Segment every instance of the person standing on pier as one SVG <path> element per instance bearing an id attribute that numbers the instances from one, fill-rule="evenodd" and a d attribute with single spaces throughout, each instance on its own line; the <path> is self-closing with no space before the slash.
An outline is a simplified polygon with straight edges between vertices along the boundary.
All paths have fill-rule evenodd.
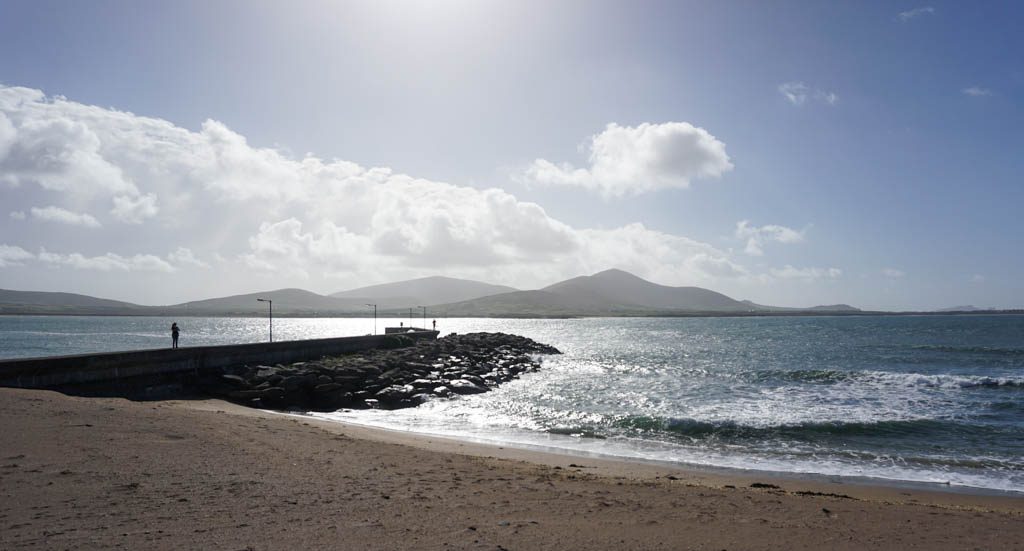
<path id="1" fill-rule="evenodd" d="M 179 328 L 176 323 L 177 322 L 173 322 L 171 327 L 172 343 L 172 348 L 178 348 Z"/>

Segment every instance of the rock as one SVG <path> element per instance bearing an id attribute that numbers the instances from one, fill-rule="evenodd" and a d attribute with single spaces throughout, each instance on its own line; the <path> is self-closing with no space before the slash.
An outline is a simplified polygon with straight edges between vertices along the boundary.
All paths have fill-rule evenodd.
<path id="1" fill-rule="evenodd" d="M 284 397 L 287 393 L 286 389 L 279 387 L 271 387 L 264 390 L 262 390 L 260 398 L 274 400 L 279 399 Z"/>
<path id="2" fill-rule="evenodd" d="M 428 401 L 436 397 L 432 394 L 426 393 L 419 393 L 412 396 L 409 400 L 416 405 L 419 405 Z"/>
<path id="3" fill-rule="evenodd" d="M 247 386 L 247 382 L 245 378 L 237 375 L 225 374 L 221 375 L 221 379 L 237 386 Z"/>
<path id="4" fill-rule="evenodd" d="M 313 391 L 318 394 L 335 392 L 345 387 L 344 385 L 337 383 L 333 383 L 320 384 L 314 387 Z"/>
<path id="5" fill-rule="evenodd" d="M 394 385 L 383 389 L 376 393 L 374 396 L 380 403 L 389 404 L 397 403 L 402 400 L 406 399 L 411 396 L 411 395 L 414 390 L 412 386 L 402 386 Z"/>
<path id="6" fill-rule="evenodd" d="M 487 392 L 487 389 L 465 379 L 456 379 L 448 382 L 448 385 L 452 391 L 458 394 L 475 394 Z"/>
<path id="7" fill-rule="evenodd" d="M 420 389 L 425 388 L 429 388 L 433 387 L 437 385 L 439 381 L 435 379 L 417 379 L 408 384 L 415 388 Z"/>
<path id="8" fill-rule="evenodd" d="M 496 333 L 472 333 L 465 335 L 450 335 L 434 341 L 413 341 L 402 335 L 389 335 L 386 348 L 286 365 L 230 367 L 214 372 L 197 383 L 207 392 L 246 404 L 283 409 L 333 411 L 342 407 L 412 407 L 434 397 L 449 397 L 453 395 L 482 393 L 525 372 L 536 371 L 540 366 L 537 354 L 558 353 L 556 349 L 519 336 Z"/>
<path id="9" fill-rule="evenodd" d="M 263 397 L 263 390 L 250 389 L 252 390 L 238 390 L 232 391 L 228 393 L 228 397 L 238 400 L 250 400 Z"/>
<path id="10" fill-rule="evenodd" d="M 439 386 L 432 389 L 433 394 L 442 397 L 448 397 L 452 395 L 452 392 L 450 388 L 446 386 Z"/>

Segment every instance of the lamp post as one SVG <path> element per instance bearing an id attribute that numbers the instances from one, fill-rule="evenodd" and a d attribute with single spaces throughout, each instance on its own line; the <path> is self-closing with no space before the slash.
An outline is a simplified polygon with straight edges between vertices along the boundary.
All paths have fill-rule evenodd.
<path id="1" fill-rule="evenodd" d="M 411 329 L 413 326 L 413 313 L 412 315 L 413 308 L 409 308 L 410 327 Z"/>
<path id="2" fill-rule="evenodd" d="M 377 312 L 377 305 L 375 304 L 371 304 L 367 303 L 366 306 L 372 306 L 374 310 L 374 335 L 376 334 Z"/>
<path id="3" fill-rule="evenodd" d="M 257 301 L 262 302 L 267 302 L 269 308 L 268 313 L 269 311 L 269 322 L 270 340 L 271 344 L 273 341 L 273 335 L 272 312 L 272 300 L 270 299 L 257 298 Z"/>
<path id="4" fill-rule="evenodd" d="M 419 309 L 420 307 L 423 311 L 423 325 L 422 329 L 426 330 L 426 306 L 418 306 Z"/>

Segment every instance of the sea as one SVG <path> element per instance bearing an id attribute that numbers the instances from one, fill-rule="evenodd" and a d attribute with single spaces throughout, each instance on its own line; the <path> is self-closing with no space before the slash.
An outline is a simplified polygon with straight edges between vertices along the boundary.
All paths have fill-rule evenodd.
<path id="1" fill-rule="evenodd" d="M 355 410 L 310 414 L 331 420 L 503 445 L 712 469 L 730 469 L 981 491 L 1024 493 L 1024 316 L 1002 315 L 525 319 L 437 319 L 441 334 L 492 331 L 520 334 L 561 349 L 562 355 L 543 356 L 542 368 L 485 394 L 435 400 L 415 408 L 393 411 Z M 38 316 L 0 316 L 0 358 L 26 357 L 169 347 L 171 321 L 179 322 L 182 346 L 255 342 L 268 339 L 268 319 Z M 398 319 L 280 318 L 272 321 L 275 341 L 370 334 L 399 323 Z"/>

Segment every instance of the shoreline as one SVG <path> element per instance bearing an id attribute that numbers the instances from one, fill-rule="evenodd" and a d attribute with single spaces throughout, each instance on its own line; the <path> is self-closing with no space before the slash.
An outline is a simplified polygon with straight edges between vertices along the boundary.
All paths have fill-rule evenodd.
<path id="1" fill-rule="evenodd" d="M 293 413 L 268 410 L 256 410 L 270 414 L 322 422 L 327 425 L 338 424 L 353 431 L 367 431 L 360 437 L 432 449 L 442 450 L 448 447 L 441 443 L 431 446 L 434 441 L 440 441 L 463 447 L 470 446 L 472 455 L 493 455 L 503 450 L 508 450 L 507 457 L 522 457 L 533 463 L 556 465 L 572 459 L 584 459 L 610 464 L 624 464 L 619 468 L 604 467 L 598 471 L 625 472 L 632 466 L 640 472 L 653 471 L 670 471 L 705 477 L 709 480 L 738 480 L 754 482 L 767 480 L 776 484 L 789 483 L 798 485 L 802 488 L 816 486 L 844 489 L 863 487 L 874 493 L 898 493 L 913 492 L 929 494 L 1019 500 L 1024 504 L 1024 491 L 1003 490 L 985 487 L 867 476 L 814 473 L 808 472 L 746 469 L 713 465 L 706 465 L 584 451 L 554 446 L 516 442 L 505 443 L 471 436 L 416 431 L 337 419 L 326 419 L 315 413 Z"/>
<path id="2" fill-rule="evenodd" d="M 975 548 L 1024 549 L 1024 499 L 776 479 L 765 476 L 730 476 L 599 458 L 583 458 L 373 429 L 303 416 L 269 413 L 215 400 L 134 402 L 118 398 L 81 398 L 42 390 L 0 389 L 0 433 L 5 434 L 0 469 L 0 549 L 126 548 L 335 549 L 733 549 L 952 549 Z"/>

